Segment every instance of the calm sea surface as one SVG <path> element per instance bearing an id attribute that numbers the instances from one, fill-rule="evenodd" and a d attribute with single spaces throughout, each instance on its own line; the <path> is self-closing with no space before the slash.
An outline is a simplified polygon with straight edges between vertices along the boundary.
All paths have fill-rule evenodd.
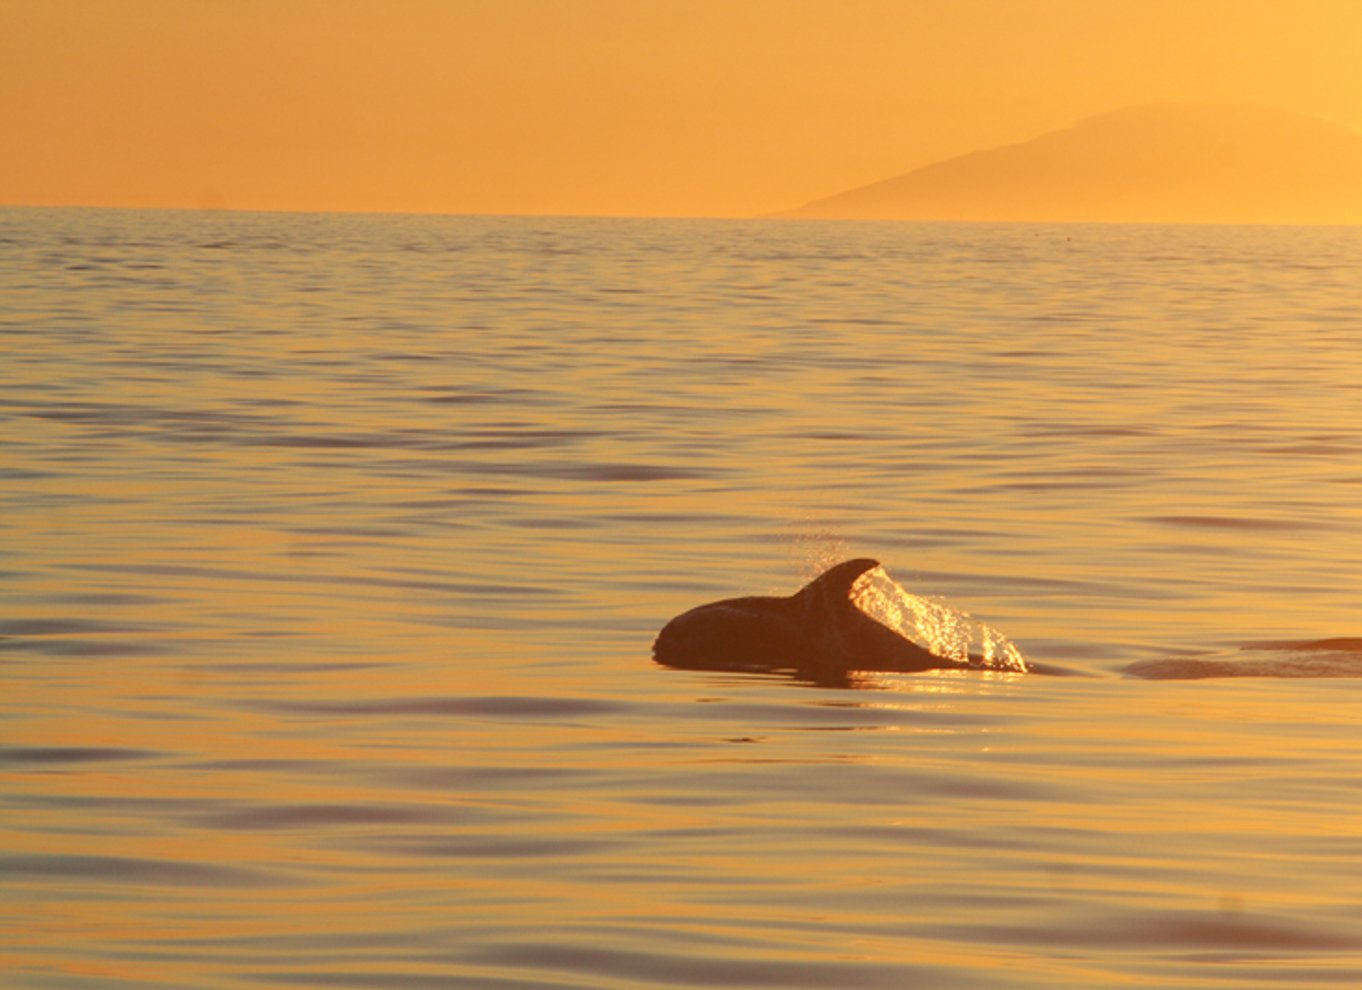
<path id="1" fill-rule="evenodd" d="M 653 988 L 1301 988 L 1362 986 L 1362 658 L 1354 650 L 1299 657 L 1261 644 L 1362 635 L 1362 229 L 933 225 L 0 210 L 0 984 L 7 988 L 465 988 L 473 990 L 649 990 Z M 855 689 L 811 686 L 781 677 L 668 670 L 650 661 L 651 638 L 670 616 L 716 597 L 793 591 L 826 563 L 873 555 L 903 587 L 989 621 L 1035 659 L 1088 670 L 1094 677 L 967 673 L 869 676 Z M 1148 680 L 1122 675 L 1129 664 L 1191 660 L 1225 673 L 1333 674 Z"/>

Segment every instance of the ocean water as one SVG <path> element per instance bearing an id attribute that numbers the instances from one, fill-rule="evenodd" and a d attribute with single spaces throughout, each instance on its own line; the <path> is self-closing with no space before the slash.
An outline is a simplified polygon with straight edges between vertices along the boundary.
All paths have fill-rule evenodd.
<path id="1" fill-rule="evenodd" d="M 1053 226 L 367 216 L 13 209 L 0 211 L 0 978 L 4 988 L 472 988 L 489 989 L 1310 987 L 1362 985 L 1362 658 L 1355 646 L 1299 651 L 1281 643 L 1362 637 L 1362 229 Z M 713 598 L 794 591 L 823 566 L 850 555 L 876 557 L 901 588 L 1001 630 L 1027 657 L 1092 674 L 1063 678 L 1002 672 L 870 673 L 842 687 L 767 675 L 664 669 L 650 660 L 651 638 L 671 616 Z"/>

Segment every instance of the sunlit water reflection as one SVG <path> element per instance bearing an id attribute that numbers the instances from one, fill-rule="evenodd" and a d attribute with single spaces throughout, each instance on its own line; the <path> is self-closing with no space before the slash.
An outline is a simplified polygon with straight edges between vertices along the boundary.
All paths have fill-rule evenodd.
<path id="1" fill-rule="evenodd" d="M 1356 651 L 1282 649 L 1281 644 L 1362 635 L 1361 234 L 1347 229 L 1134 228 L 274 215 L 0 210 L 0 986 L 22 988 L 825 988 L 1341 987 L 1362 983 L 1362 767 Z M 851 691 L 768 677 L 661 669 L 647 655 L 661 623 L 695 604 L 734 595 L 790 592 L 804 581 L 801 558 L 880 558 L 882 602 L 941 649 L 980 651 L 1002 629 L 1029 660 L 1071 665 L 1102 676 L 1053 679 L 998 670 L 865 675 Z M 1172 664 L 1164 673 L 1334 674 L 1146 681 L 1121 675 L 1130 664 Z"/>

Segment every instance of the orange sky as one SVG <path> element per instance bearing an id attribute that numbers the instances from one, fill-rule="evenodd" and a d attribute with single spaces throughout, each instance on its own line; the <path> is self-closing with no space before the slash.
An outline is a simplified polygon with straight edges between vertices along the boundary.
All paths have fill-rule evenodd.
<path id="1" fill-rule="evenodd" d="M 21 203 L 457 212 L 743 216 L 781 209 L 960 153 L 1021 140 L 1110 108 L 1162 99 L 1266 102 L 1362 127 L 1362 4 L 1355 0 L 457 0 L 0 0 L 0 202 Z"/>

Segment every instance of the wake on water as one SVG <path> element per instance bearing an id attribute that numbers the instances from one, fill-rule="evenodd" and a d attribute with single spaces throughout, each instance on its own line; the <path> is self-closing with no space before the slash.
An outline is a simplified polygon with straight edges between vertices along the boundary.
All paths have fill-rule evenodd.
<path id="1" fill-rule="evenodd" d="M 918 596 L 901 587 L 881 566 L 862 574 L 852 589 L 852 601 L 861 611 L 930 652 L 965 664 L 1005 672 L 1026 672 L 1035 666 L 1023 656 L 1019 647 L 995 628 L 950 605 Z M 1362 678 L 1362 637 L 1342 637 L 1329 639 L 1261 642 L 1194 656 L 1154 658 L 1130 664 L 1121 673 L 1143 679 L 1176 680 L 1236 677 L 1312 678 Z"/>

